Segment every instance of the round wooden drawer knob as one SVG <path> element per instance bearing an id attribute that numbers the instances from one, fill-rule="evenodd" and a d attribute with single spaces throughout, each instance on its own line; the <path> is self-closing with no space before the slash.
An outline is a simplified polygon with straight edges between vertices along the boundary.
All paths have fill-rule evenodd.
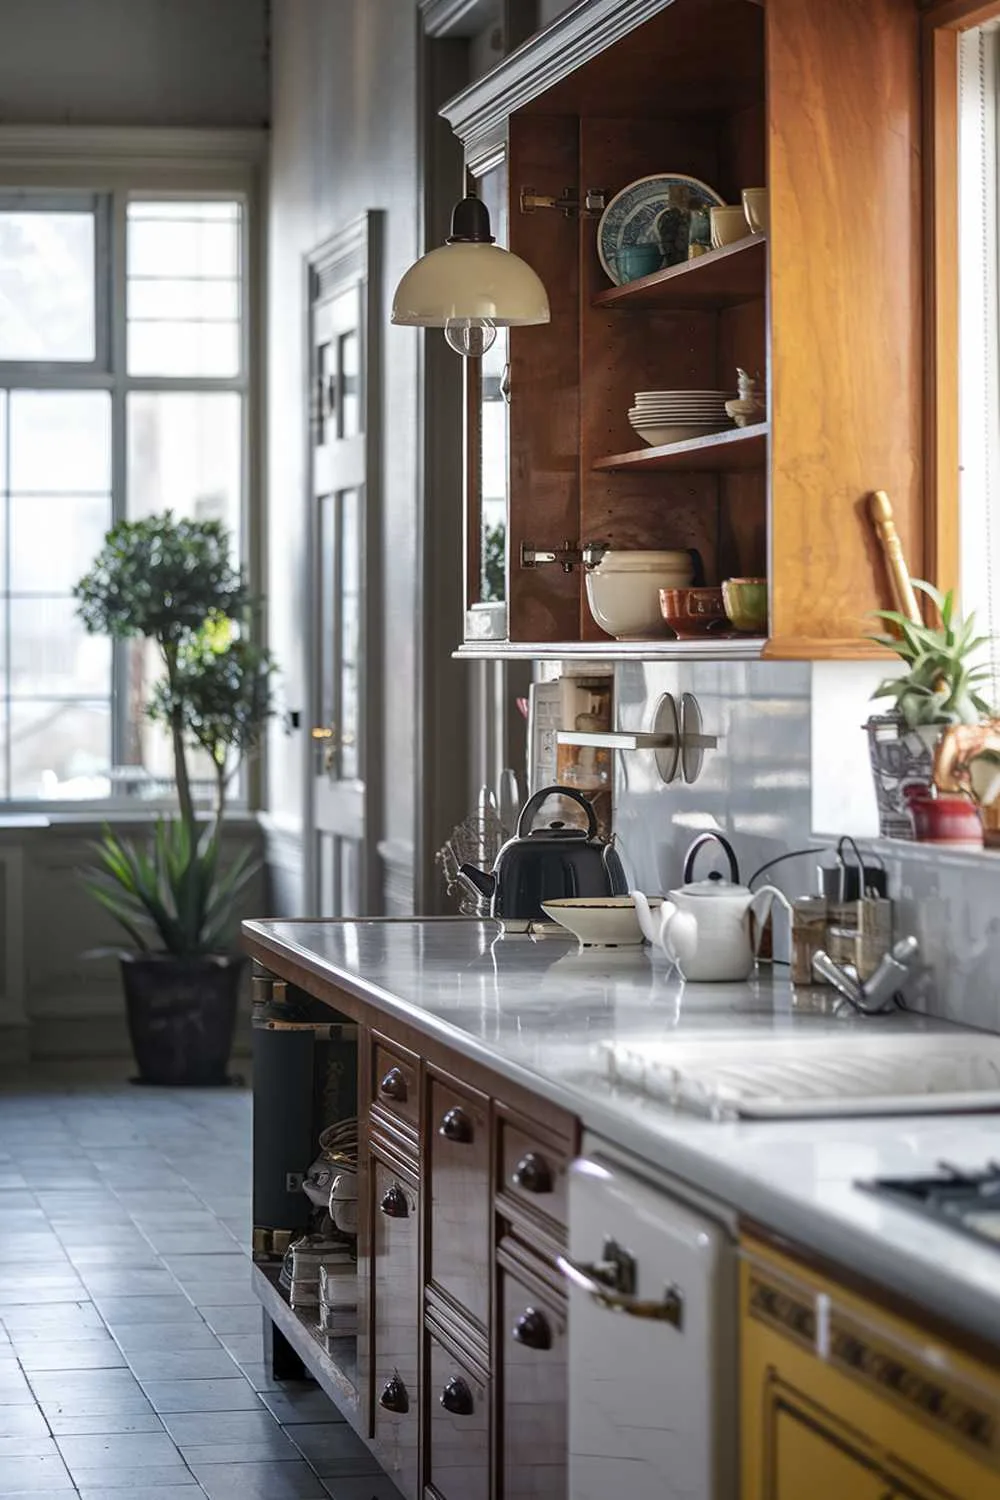
<path id="1" fill-rule="evenodd" d="M 552 1173 L 544 1157 L 535 1152 L 528 1152 L 519 1161 L 512 1174 L 512 1183 L 525 1191 L 535 1194 L 544 1194 L 551 1193 L 553 1189 Z"/>
<path id="2" fill-rule="evenodd" d="M 391 1067 L 382 1079 L 379 1085 L 379 1091 L 381 1095 L 396 1102 L 405 1102 L 407 1098 L 407 1089 L 405 1077 L 401 1070 L 397 1067 Z"/>
<path id="3" fill-rule="evenodd" d="M 452 1142 L 461 1143 L 469 1143 L 473 1141 L 474 1134 L 472 1122 L 466 1112 L 459 1107 L 453 1107 L 444 1114 L 439 1127 L 439 1134 Z"/>

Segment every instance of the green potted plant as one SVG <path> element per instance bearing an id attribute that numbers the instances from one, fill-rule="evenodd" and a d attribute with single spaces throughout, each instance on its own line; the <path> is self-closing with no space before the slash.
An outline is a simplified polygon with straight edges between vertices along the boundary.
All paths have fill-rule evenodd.
<path id="1" fill-rule="evenodd" d="M 96 850 L 97 862 L 85 875 L 87 887 L 124 929 L 133 947 L 120 954 L 129 1031 L 142 1082 L 178 1084 L 214 1084 L 224 1082 L 233 1035 L 242 958 L 235 948 L 234 909 L 237 898 L 260 867 L 246 851 L 227 866 L 222 857 L 222 835 L 228 788 L 243 761 L 256 750 L 271 711 L 273 660 L 249 635 L 252 599 L 241 571 L 231 563 L 229 534 L 219 522 L 181 519 L 170 513 L 116 524 L 74 592 L 79 615 L 89 633 L 155 642 L 164 671 L 145 706 L 148 717 L 166 727 L 172 744 L 178 811 L 159 820 L 146 848 L 106 828 Z M 214 773 L 214 806 L 206 819 L 196 813 L 188 755 L 196 747 L 205 753 Z"/>
<path id="2" fill-rule="evenodd" d="M 928 793 L 935 783 L 935 761 L 946 733 L 954 726 L 977 725 L 991 718 L 991 708 L 979 690 L 990 674 L 988 668 L 975 662 L 989 638 L 976 635 L 974 614 L 963 622 L 956 614 L 951 590 L 944 594 L 925 582 L 915 580 L 913 585 L 931 600 L 938 614 L 939 624 L 916 623 L 895 610 L 878 611 L 877 616 L 893 627 L 894 633 L 872 635 L 869 639 L 895 653 L 907 669 L 902 674 L 884 679 L 872 698 L 893 700 L 890 714 L 871 716 L 866 724 L 882 834 L 912 838 L 911 824 L 905 793 L 907 787 L 923 787 Z"/>

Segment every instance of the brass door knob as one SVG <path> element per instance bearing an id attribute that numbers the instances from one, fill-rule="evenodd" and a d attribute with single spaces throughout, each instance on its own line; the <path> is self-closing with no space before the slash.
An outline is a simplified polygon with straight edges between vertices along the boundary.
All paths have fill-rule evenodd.
<path id="1" fill-rule="evenodd" d="M 335 768 L 337 747 L 341 742 L 335 725 L 331 724 L 326 726 L 314 726 L 309 733 L 316 748 L 322 748 L 322 763 L 323 769 L 327 774 L 331 774 Z"/>

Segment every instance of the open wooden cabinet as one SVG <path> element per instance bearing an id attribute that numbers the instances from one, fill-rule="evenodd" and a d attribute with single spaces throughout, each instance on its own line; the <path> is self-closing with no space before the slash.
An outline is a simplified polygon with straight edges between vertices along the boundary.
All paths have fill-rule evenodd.
<path id="1" fill-rule="evenodd" d="M 507 244 L 536 269 L 549 291 L 550 324 L 509 330 L 506 616 L 494 606 L 491 641 L 471 610 L 462 654 L 508 656 L 754 656 L 814 659 L 878 654 L 864 638 L 870 612 L 889 603 L 889 590 L 864 504 L 873 489 L 888 490 L 912 572 L 922 575 L 926 560 L 922 449 L 922 291 L 919 27 L 914 0 L 603 0 L 583 0 L 443 110 L 462 141 L 473 177 L 480 162 L 506 163 Z M 731 576 L 768 576 L 769 626 L 766 638 L 612 641 L 590 617 L 579 552 L 594 542 L 635 549 L 698 549 L 710 585 Z M 597 253 L 598 208 L 635 179 L 667 171 L 697 176 L 737 205 L 742 187 L 769 188 L 770 230 L 616 288 L 602 270 Z M 765 376 L 768 421 L 660 448 L 642 447 L 626 415 L 640 389 L 733 389 L 738 366 Z M 468 488 L 470 606 L 478 601 L 479 469 L 470 464 Z M 471 365 L 469 451 L 478 452 L 479 371 Z M 569 208 L 533 206 L 524 197 L 562 200 Z M 557 553 L 556 561 L 531 561 L 531 553 Z"/>

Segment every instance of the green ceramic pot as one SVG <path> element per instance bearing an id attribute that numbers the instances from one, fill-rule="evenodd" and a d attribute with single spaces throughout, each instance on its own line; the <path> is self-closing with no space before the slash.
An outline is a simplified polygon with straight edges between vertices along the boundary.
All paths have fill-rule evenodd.
<path id="1" fill-rule="evenodd" d="M 762 578 L 732 578 L 724 581 L 722 585 L 723 599 L 726 615 L 733 626 L 738 630 L 759 635 L 764 634 L 767 628 L 767 581 Z"/>

